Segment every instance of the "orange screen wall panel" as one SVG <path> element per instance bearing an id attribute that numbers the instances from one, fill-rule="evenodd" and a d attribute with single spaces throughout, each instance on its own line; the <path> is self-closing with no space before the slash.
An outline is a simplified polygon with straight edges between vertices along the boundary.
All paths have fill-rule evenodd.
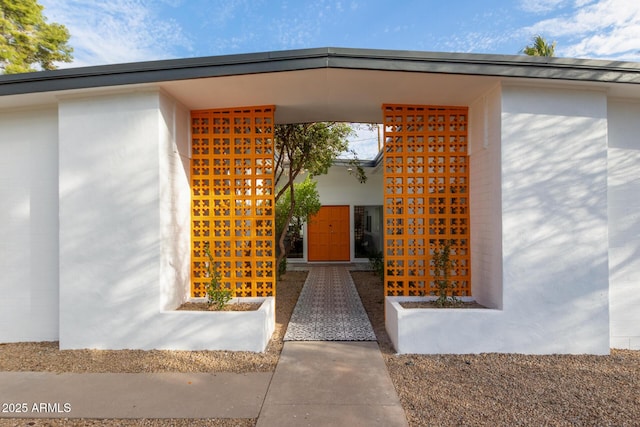
<path id="1" fill-rule="evenodd" d="M 451 242 L 451 257 L 455 263 L 451 278 L 455 295 L 460 296 L 471 295 L 469 223 L 469 173 L 467 144 L 468 134 L 468 109 L 464 107 L 448 107 L 397 105 L 384 105 L 384 200 L 385 236 L 384 241 L 385 267 L 385 294 L 391 296 L 408 296 L 433 295 L 437 289 L 431 258 L 435 249 L 441 247 L 445 241 Z"/>
<path id="2" fill-rule="evenodd" d="M 191 223 L 192 237 L 192 279 L 191 296 L 204 298 L 206 284 L 209 280 L 207 273 L 208 258 L 204 248 L 209 247 L 224 287 L 232 290 L 234 296 L 275 296 L 275 246 L 274 227 L 275 219 L 274 196 L 274 155 L 273 150 L 274 106 L 214 110 L 192 111 L 191 116 L 192 145 L 191 175 L 192 201 Z"/>

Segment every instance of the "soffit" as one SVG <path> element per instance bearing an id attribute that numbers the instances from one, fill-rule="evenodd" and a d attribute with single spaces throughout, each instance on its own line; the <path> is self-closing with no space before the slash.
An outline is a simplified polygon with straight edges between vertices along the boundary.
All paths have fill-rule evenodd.
<path id="1" fill-rule="evenodd" d="M 283 123 L 326 121 L 382 122 L 381 105 L 387 103 L 444 105 L 467 105 L 499 83 L 499 78 L 493 77 L 342 69 L 317 69 L 310 70 L 201 79 L 160 83 L 160 87 L 191 110 L 254 105 L 276 105 L 276 122 Z"/>

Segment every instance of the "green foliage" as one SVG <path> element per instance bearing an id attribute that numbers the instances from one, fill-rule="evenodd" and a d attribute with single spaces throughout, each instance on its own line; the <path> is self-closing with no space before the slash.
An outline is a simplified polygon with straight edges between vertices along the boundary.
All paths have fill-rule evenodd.
<path id="1" fill-rule="evenodd" d="M 336 158 L 342 153 L 348 150 L 348 143 L 346 138 L 353 134 L 353 130 L 348 124 L 342 123 L 315 122 L 300 124 L 283 124 L 275 127 L 275 151 L 278 164 L 276 169 L 279 174 L 276 179 L 279 180 L 283 174 L 285 165 L 291 174 L 297 175 L 303 170 L 307 170 L 311 177 L 326 174 Z"/>
<path id="2" fill-rule="evenodd" d="M 310 217 L 318 212 L 321 207 L 319 196 L 316 186 L 316 182 L 308 175 L 304 181 L 293 184 L 293 199 L 292 196 L 291 187 L 286 191 L 282 195 L 276 202 L 276 236 L 283 238 L 289 237 L 288 245 L 279 245 L 278 268 L 278 273 L 283 275 L 286 271 L 286 256 L 294 245 L 300 238 L 300 231 L 303 224 L 309 221 Z"/>
<path id="3" fill-rule="evenodd" d="M 287 258 L 285 257 L 283 257 L 278 265 L 278 269 L 277 274 L 279 278 L 281 275 L 286 273 L 287 269 Z"/>
<path id="4" fill-rule="evenodd" d="M 432 262 L 434 270 L 434 276 L 435 282 L 438 288 L 438 299 L 436 300 L 436 304 L 441 307 L 453 305 L 457 304 L 459 301 L 453 294 L 452 289 L 453 287 L 450 278 L 451 270 L 455 267 L 455 262 L 451 258 L 451 241 L 443 241 L 441 248 L 435 248 L 432 258 Z"/>
<path id="5" fill-rule="evenodd" d="M 276 201 L 276 226 L 278 236 L 287 225 L 292 224 L 295 229 L 299 229 L 312 216 L 320 210 L 321 206 L 317 189 L 317 183 L 308 175 L 304 181 L 294 184 L 294 198 L 295 202 L 292 212 L 290 212 L 292 200 L 291 197 L 291 187 Z M 288 216 L 292 213 L 291 217 Z"/>
<path id="6" fill-rule="evenodd" d="M 352 158 L 348 160 L 349 169 L 349 173 L 357 178 L 360 183 L 364 184 L 368 179 L 359 159 L 358 160 L 357 153 L 353 150 L 349 150 L 349 152 L 352 156 Z"/>
<path id="7" fill-rule="evenodd" d="M 547 43 L 545 39 L 542 36 L 538 35 L 532 39 L 532 44 L 525 47 L 521 52 L 530 56 L 552 57 L 556 55 L 555 54 L 556 43 L 555 41 L 550 44 Z"/>
<path id="8" fill-rule="evenodd" d="M 0 69 L 3 74 L 9 74 L 36 71 L 33 65 L 37 64 L 42 70 L 51 70 L 57 68 L 54 62 L 71 62 L 73 49 L 67 43 L 70 37 L 68 30 L 64 25 L 53 23 L 49 24 L 43 14 L 44 7 L 35 0 L 0 0 Z"/>
<path id="9" fill-rule="evenodd" d="M 206 292 L 208 300 L 207 302 L 210 306 L 215 304 L 218 310 L 222 310 L 232 298 L 232 292 L 228 289 L 224 288 L 221 283 L 221 276 L 217 269 L 217 263 L 215 263 L 208 244 L 206 244 L 204 249 L 209 261 L 206 266 L 207 268 L 207 277 L 211 280 L 206 285 Z"/>
<path id="10" fill-rule="evenodd" d="M 384 278 L 384 257 L 382 252 L 378 252 L 371 255 L 369 258 L 370 265 L 375 275 Z"/>

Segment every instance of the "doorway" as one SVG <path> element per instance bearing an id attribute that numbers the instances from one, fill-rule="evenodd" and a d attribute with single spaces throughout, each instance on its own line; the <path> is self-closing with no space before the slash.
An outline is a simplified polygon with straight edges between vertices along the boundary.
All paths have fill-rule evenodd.
<path id="1" fill-rule="evenodd" d="M 308 224 L 308 261 L 350 261 L 350 211 L 349 206 L 322 206 L 319 212 L 311 218 Z"/>

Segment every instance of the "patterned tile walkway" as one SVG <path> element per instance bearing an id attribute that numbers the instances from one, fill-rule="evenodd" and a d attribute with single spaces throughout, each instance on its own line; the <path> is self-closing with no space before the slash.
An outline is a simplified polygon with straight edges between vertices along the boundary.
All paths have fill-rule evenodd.
<path id="1" fill-rule="evenodd" d="M 350 274 L 346 266 L 311 266 L 307 278 L 292 315 L 284 340 L 289 341 L 375 341 L 376 338 L 366 312 L 362 304 Z"/>

